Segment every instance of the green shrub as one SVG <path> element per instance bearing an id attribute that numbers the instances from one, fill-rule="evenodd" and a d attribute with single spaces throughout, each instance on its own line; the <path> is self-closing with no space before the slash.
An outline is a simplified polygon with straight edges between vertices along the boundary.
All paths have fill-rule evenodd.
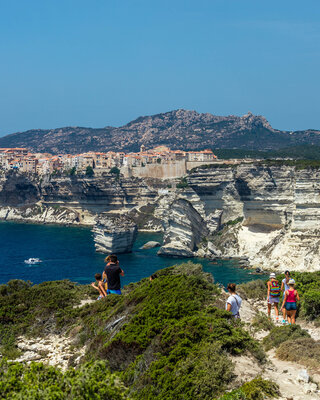
<path id="1" fill-rule="evenodd" d="M 114 174 L 119 176 L 120 174 L 120 169 L 114 166 L 114 167 L 111 168 L 109 172 L 109 173 Z"/>
<path id="2" fill-rule="evenodd" d="M 271 381 L 265 380 L 259 377 L 243 384 L 240 388 L 229 393 L 219 398 L 219 400 L 263 400 L 267 398 L 271 399 L 278 398 L 280 394 L 278 385 Z"/>
<path id="3" fill-rule="evenodd" d="M 237 224 L 243 221 L 244 218 L 243 217 L 239 217 L 234 220 L 230 220 L 225 223 L 225 225 L 230 226 L 236 225 Z"/>
<path id="4" fill-rule="evenodd" d="M 272 330 L 275 326 L 271 320 L 265 314 L 261 313 L 257 313 L 254 317 L 252 321 L 251 326 L 255 329 L 253 330 L 259 331 L 263 330 L 268 331 Z"/>
<path id="5" fill-rule="evenodd" d="M 57 368 L 34 362 L 27 366 L 20 363 L 8 363 L 3 358 L 0 362 L 0 392 L 2 398 L 35 400 L 70 399 L 122 400 L 127 398 L 125 394 L 125 388 L 121 383 L 118 376 L 111 373 L 102 362 L 89 363 L 83 365 L 78 369 L 69 369 L 64 373 Z"/>
<path id="6" fill-rule="evenodd" d="M 320 290 L 318 289 L 310 289 L 304 293 L 302 305 L 304 314 L 310 318 L 310 319 L 314 319 L 320 316 Z"/>
<path id="7" fill-rule="evenodd" d="M 51 323 L 53 330 L 63 330 L 67 320 L 69 325 L 74 321 L 79 311 L 78 309 L 74 309 L 73 306 L 79 303 L 84 296 L 92 291 L 88 286 L 81 286 L 67 280 L 47 282 L 32 286 L 31 282 L 26 282 L 19 280 L 13 280 L 4 285 L 0 285 L 0 341 L 1 351 L 7 356 L 11 358 L 13 354 L 17 353 L 15 346 L 15 338 L 19 335 L 29 333 L 35 335 L 41 335 Z"/>
<path id="8" fill-rule="evenodd" d="M 242 284 L 238 285 L 237 289 L 241 296 L 246 299 L 257 299 L 262 300 L 267 298 L 267 287 L 266 282 L 260 279 L 258 279 Z"/>
<path id="9" fill-rule="evenodd" d="M 86 176 L 91 177 L 94 175 L 94 169 L 92 168 L 93 167 L 88 165 L 86 168 L 86 173 L 85 171 Z"/>
<path id="10" fill-rule="evenodd" d="M 276 349 L 276 354 L 279 359 L 293 362 L 297 362 L 311 368 L 318 368 L 320 364 L 320 342 L 308 337 L 304 337 L 293 340 L 289 340 L 281 344 L 277 350 Z"/>
<path id="11" fill-rule="evenodd" d="M 182 177 L 184 178 L 181 178 L 179 182 L 177 183 L 176 188 L 180 188 L 183 189 L 188 187 L 189 185 L 186 177 Z"/>
<path id="12" fill-rule="evenodd" d="M 288 325 L 284 326 L 275 327 L 270 331 L 269 335 L 262 340 L 266 350 L 269 350 L 274 347 L 278 347 L 282 343 L 288 340 L 294 340 L 300 338 L 310 337 L 307 331 L 303 330 L 299 325 Z"/>

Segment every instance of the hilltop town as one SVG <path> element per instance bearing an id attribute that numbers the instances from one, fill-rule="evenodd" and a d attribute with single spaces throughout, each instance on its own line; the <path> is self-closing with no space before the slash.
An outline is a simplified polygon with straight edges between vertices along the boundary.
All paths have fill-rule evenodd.
<path id="1" fill-rule="evenodd" d="M 165 146 L 158 146 L 152 149 L 147 149 L 143 144 L 138 152 L 134 153 L 116 152 L 96 152 L 92 151 L 76 155 L 68 154 L 63 154 L 53 155 L 49 153 L 32 153 L 26 148 L 0 148 L 0 168 L 4 171 L 17 170 L 21 172 L 42 175 L 53 174 L 61 172 L 65 172 L 72 175 L 77 174 L 100 175 L 104 173 L 109 173 L 112 169 L 118 173 L 122 173 L 126 177 L 134 176 L 147 177 L 165 178 L 181 176 L 194 167 L 199 165 L 217 162 L 217 158 L 212 150 L 208 149 L 200 151 L 194 151 L 172 150 Z"/>

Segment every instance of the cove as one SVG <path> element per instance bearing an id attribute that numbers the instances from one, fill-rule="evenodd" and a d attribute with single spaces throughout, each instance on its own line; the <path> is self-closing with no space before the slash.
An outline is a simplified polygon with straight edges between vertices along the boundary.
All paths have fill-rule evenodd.
<path id="1" fill-rule="evenodd" d="M 12 279 L 29 280 L 36 284 L 45 281 L 68 279 L 82 284 L 86 284 L 94 281 L 94 274 L 103 270 L 105 255 L 96 253 L 91 231 L 87 228 L 57 226 L 53 225 L 40 225 L 6 222 L 0 222 L 0 283 L 5 283 Z M 141 245 L 151 240 L 161 241 L 163 235 L 151 233 L 139 233 L 132 253 L 119 255 L 120 264 L 126 273 L 122 280 L 122 284 L 125 285 L 149 276 L 159 269 L 188 261 L 188 259 L 177 259 L 158 257 L 156 254 L 159 249 L 140 250 Z M 202 264 L 204 271 L 212 273 L 216 282 L 226 286 L 228 282 L 241 283 L 258 278 L 247 270 L 239 269 L 236 260 L 218 260 L 215 264 L 207 259 L 193 258 L 192 262 Z M 27 265 L 23 261 L 31 257 L 40 258 L 43 262 L 37 265 Z"/>

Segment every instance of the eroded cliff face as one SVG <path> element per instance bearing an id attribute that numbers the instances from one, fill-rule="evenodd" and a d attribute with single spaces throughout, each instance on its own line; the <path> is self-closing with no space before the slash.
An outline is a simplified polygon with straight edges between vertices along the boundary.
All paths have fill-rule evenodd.
<path id="1" fill-rule="evenodd" d="M 293 167 L 269 167 L 261 165 L 241 165 L 234 168 L 223 168 L 207 170 L 199 170 L 189 176 L 189 184 L 199 196 L 204 205 L 207 213 L 219 209 L 223 211 L 222 218 L 222 224 L 234 220 L 239 217 L 243 217 L 243 222 L 225 228 L 218 237 L 211 239 L 223 255 L 248 257 L 253 265 L 274 269 L 318 270 L 320 266 L 320 171 L 313 169 L 297 170 Z"/>
<path id="2" fill-rule="evenodd" d="M 228 166 L 198 169 L 187 177 L 188 187 L 184 189 L 176 189 L 174 183 L 134 178 L 117 180 L 113 175 L 98 178 L 54 177 L 42 179 L 15 173 L 0 176 L 0 218 L 13 220 L 94 225 L 96 215 L 103 213 L 119 215 L 126 214 L 135 222 L 139 230 L 156 231 L 164 231 L 164 244 L 160 252 L 164 255 L 233 256 L 249 258 L 251 265 L 272 269 L 319 270 L 320 261 L 320 169 L 298 169 L 286 166 L 270 166 L 259 164 L 244 164 L 236 166 Z"/>
<path id="3" fill-rule="evenodd" d="M 117 212 L 121 213 L 143 204 L 152 203 L 158 195 L 158 189 L 163 183 L 152 180 L 144 180 L 136 178 L 118 180 L 113 174 L 95 178 L 62 176 L 46 176 L 41 178 L 37 176 L 24 174 L 13 171 L 7 174 L 0 175 L 0 219 L 9 220 L 21 220 L 21 221 L 93 225 L 95 216 L 103 212 Z"/>

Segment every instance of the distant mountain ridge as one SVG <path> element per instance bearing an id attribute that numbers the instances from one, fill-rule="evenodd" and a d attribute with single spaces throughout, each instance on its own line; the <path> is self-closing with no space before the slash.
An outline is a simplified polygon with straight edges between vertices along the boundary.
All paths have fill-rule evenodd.
<path id="1" fill-rule="evenodd" d="M 142 116 L 121 127 L 114 127 L 108 126 L 104 128 L 68 127 L 47 130 L 35 129 L 8 135 L 0 139 L 0 147 L 26 147 L 34 152 L 65 153 L 75 154 L 88 151 L 138 151 L 142 144 L 149 148 L 159 145 L 165 145 L 175 149 L 181 149 L 198 150 L 206 148 L 235 148 L 253 150 L 270 150 L 306 144 L 320 145 L 320 130 L 308 130 L 291 132 L 274 129 L 263 116 L 256 116 L 251 113 L 241 116 L 216 116 L 209 113 L 200 113 L 193 111 L 179 109 L 150 116 Z"/>

